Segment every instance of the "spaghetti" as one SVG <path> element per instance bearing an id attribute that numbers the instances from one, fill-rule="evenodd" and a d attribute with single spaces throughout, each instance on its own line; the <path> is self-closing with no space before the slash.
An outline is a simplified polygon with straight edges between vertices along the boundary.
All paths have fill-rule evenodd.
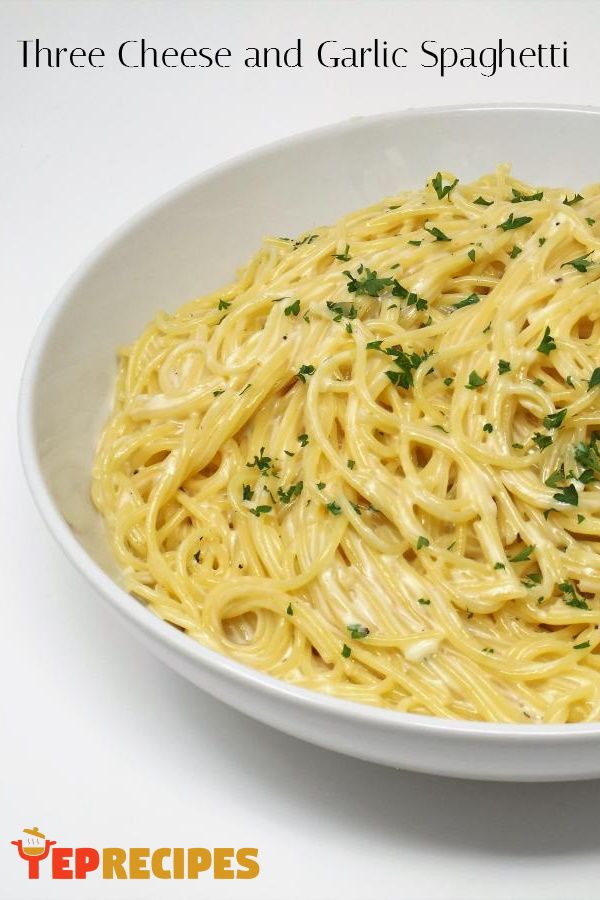
<path id="1" fill-rule="evenodd" d="M 570 197 L 564 190 L 528 187 L 502 168 L 466 186 L 447 173 L 438 174 L 421 190 L 407 191 L 294 239 L 270 237 L 229 287 L 160 315 L 132 346 L 122 351 L 114 410 L 99 443 L 93 474 L 93 499 L 104 518 L 127 589 L 161 617 L 208 647 L 297 685 L 373 705 L 437 716 L 505 722 L 570 722 L 600 719 L 600 435 L 600 300 L 600 184 Z"/>

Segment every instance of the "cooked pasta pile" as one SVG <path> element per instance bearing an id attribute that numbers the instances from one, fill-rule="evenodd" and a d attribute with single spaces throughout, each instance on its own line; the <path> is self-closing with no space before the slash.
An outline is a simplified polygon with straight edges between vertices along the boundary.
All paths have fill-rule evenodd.
<path id="1" fill-rule="evenodd" d="M 93 473 L 93 499 L 103 515 L 127 589 L 161 617 L 213 649 L 297 685 L 373 705 L 434 716 L 518 723 L 600 720 L 600 236 L 600 184 L 576 193 L 524 185 L 503 166 L 472 184 L 462 184 L 450 173 L 437 173 L 422 190 L 406 191 L 293 239 L 271 237 L 231 284 L 170 314 L 161 313 L 133 345 L 122 351 L 114 408 L 99 445 Z"/>

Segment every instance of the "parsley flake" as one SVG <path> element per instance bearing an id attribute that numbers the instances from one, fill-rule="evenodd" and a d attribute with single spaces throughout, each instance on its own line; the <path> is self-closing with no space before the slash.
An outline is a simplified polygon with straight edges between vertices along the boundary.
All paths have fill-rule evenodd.
<path id="1" fill-rule="evenodd" d="M 581 273 L 587 272 L 590 266 L 594 264 L 590 258 L 593 251 L 589 251 L 587 254 L 566 262 L 561 265 L 561 268 L 567 266 L 571 266 Z"/>
<path id="2" fill-rule="evenodd" d="M 302 365 L 299 370 L 297 374 L 298 379 L 305 383 L 306 383 L 306 377 L 311 375 L 315 373 L 315 367 L 312 365 Z"/>
<path id="3" fill-rule="evenodd" d="M 600 386 L 600 367 L 596 367 L 593 372 L 588 382 L 588 390 L 591 390 L 596 387 Z"/>
<path id="4" fill-rule="evenodd" d="M 536 192 L 530 195 L 527 195 L 520 191 L 512 187 L 512 194 L 513 196 L 511 202 L 513 203 L 533 201 L 538 201 L 543 199 L 543 191 Z"/>
<path id="5" fill-rule="evenodd" d="M 571 483 L 565 487 L 558 493 L 554 494 L 552 498 L 559 502 L 574 506 L 578 506 L 578 494 L 575 486 Z"/>
<path id="6" fill-rule="evenodd" d="M 357 640 L 363 639 L 369 635 L 370 629 L 366 626 L 354 623 L 355 624 L 348 624 L 346 627 L 349 633 L 351 638 Z"/>
<path id="7" fill-rule="evenodd" d="M 348 277 L 347 289 L 349 293 L 355 293 L 358 295 L 367 295 L 373 297 L 379 296 L 385 289 L 393 284 L 393 278 L 379 278 L 376 272 L 360 265 L 357 270 L 357 275 L 362 276 L 364 272 L 364 277 L 358 278 L 352 275 L 350 271 L 346 270 L 342 273 Z"/>
<path id="8" fill-rule="evenodd" d="M 436 193 L 439 200 L 443 200 L 445 197 L 449 197 L 450 193 L 458 183 L 458 177 L 450 184 L 443 185 L 442 178 L 440 171 L 436 176 L 432 179 L 431 183 Z"/>
<path id="9" fill-rule="evenodd" d="M 532 221 L 532 217 L 526 216 L 517 217 L 515 218 L 512 212 L 507 219 L 497 227 L 505 231 L 514 230 L 527 224 Z"/>
<path id="10" fill-rule="evenodd" d="M 530 559 L 532 553 L 535 549 L 535 544 L 527 546 L 513 557 L 508 557 L 508 560 L 513 563 L 526 561 Z"/>
<path id="11" fill-rule="evenodd" d="M 480 298 L 478 294 L 472 293 L 467 297 L 457 303 L 453 304 L 453 309 L 460 309 L 472 305 L 476 304 L 480 302 Z"/>
<path id="12" fill-rule="evenodd" d="M 464 387 L 470 390 L 474 390 L 486 384 L 488 379 L 483 378 L 473 369 L 469 375 L 468 385 L 467 383 Z"/>
<path id="13" fill-rule="evenodd" d="M 557 346 L 555 341 L 550 332 L 550 328 L 547 326 L 545 329 L 544 334 L 542 340 L 536 349 L 539 352 L 545 355 L 549 355 Z"/>
<path id="14" fill-rule="evenodd" d="M 424 225 L 424 230 L 431 234 L 435 239 L 436 241 L 443 242 L 449 242 L 451 239 L 436 226 L 432 226 L 431 229 Z"/>
<path id="15" fill-rule="evenodd" d="M 250 509 L 249 512 L 253 515 L 258 518 L 262 515 L 270 513 L 273 507 L 266 505 L 259 505 L 253 509 Z"/>
<path id="16" fill-rule="evenodd" d="M 300 311 L 300 300 L 296 299 L 293 303 L 285 308 L 284 311 L 285 316 L 290 317 L 288 316 L 293 316 L 297 317 Z"/>
<path id="17" fill-rule="evenodd" d="M 544 426 L 548 429 L 556 429 L 560 427 L 564 420 L 566 416 L 567 412 L 567 408 L 564 408 L 556 412 L 545 417 L 544 416 L 543 422 Z"/>
<path id="18" fill-rule="evenodd" d="M 339 254 L 335 254 L 335 259 L 339 260 L 340 261 L 349 261 L 351 258 L 348 252 L 349 250 L 349 245 L 347 242 L 344 252 Z"/>

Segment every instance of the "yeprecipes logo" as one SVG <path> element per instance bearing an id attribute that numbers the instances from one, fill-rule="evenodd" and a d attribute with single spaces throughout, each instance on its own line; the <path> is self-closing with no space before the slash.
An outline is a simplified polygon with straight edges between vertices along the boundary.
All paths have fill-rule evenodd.
<path id="1" fill-rule="evenodd" d="M 28 863 L 28 879 L 39 879 L 40 863 L 50 857 L 50 876 L 54 879 L 86 879 L 89 874 L 97 873 L 104 879 L 148 879 L 152 877 L 163 879 L 198 879 L 203 873 L 216 879 L 255 879 L 259 874 L 258 849 L 246 847 L 237 849 L 228 847 L 207 848 L 199 847 L 162 847 L 153 850 L 147 847 L 106 847 L 99 849 L 91 847 L 67 847 L 57 846 L 56 841 L 48 839 L 37 827 L 23 829 L 23 838 L 10 842 L 17 847 L 19 857 Z"/>

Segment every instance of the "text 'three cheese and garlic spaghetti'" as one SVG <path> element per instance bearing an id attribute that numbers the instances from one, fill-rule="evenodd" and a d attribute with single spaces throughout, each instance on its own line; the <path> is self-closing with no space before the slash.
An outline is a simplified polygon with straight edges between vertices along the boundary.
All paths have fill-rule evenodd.
<path id="1" fill-rule="evenodd" d="M 128 590 L 163 618 L 210 648 L 299 686 L 382 707 L 443 717 L 517 723 L 600 721 L 600 184 L 577 194 L 522 184 L 504 167 L 466 186 L 448 173 L 436 174 L 422 190 L 406 191 L 294 239 L 270 237 L 229 286 L 157 318 L 133 345 L 122 351 L 113 413 L 100 441 L 93 473 L 93 499 L 103 515 Z"/>

